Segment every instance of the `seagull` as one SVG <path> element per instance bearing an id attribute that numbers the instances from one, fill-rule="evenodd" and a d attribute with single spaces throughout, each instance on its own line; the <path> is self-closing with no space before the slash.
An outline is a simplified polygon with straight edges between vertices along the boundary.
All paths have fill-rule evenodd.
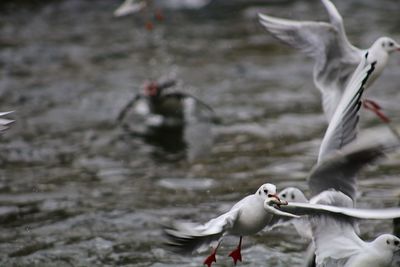
<path id="1" fill-rule="evenodd" d="M 1 118 L 1 117 L 5 116 L 14 112 L 15 111 L 10 111 L 6 112 L 0 112 L 0 128 L 0 132 L 3 132 L 8 129 L 10 125 L 15 121 L 13 120 L 8 119 L 4 118 Z"/>
<path id="2" fill-rule="evenodd" d="M 128 115 L 132 110 L 134 114 L 145 118 L 145 123 L 149 126 L 182 127 L 185 122 L 185 116 L 189 117 L 189 114 L 193 113 L 193 110 L 196 109 L 195 105 L 199 104 L 204 112 L 204 117 L 214 119 L 214 110 L 208 105 L 194 96 L 189 94 L 177 91 L 173 92 L 167 92 L 164 90 L 177 84 L 175 80 L 166 80 L 168 81 L 160 82 L 148 81 L 144 84 L 142 93 L 136 95 L 128 101 L 120 111 L 117 117 L 117 121 L 120 123 L 124 123 L 129 119 Z M 138 127 L 137 122 L 133 121 L 134 127 Z M 124 125 L 129 127 L 129 122 Z"/>
<path id="3" fill-rule="evenodd" d="M 343 95 L 330 121 L 322 141 L 318 155 L 317 164 L 311 171 L 308 178 L 308 183 L 312 196 L 316 196 L 324 191 L 334 189 L 344 193 L 354 201 L 356 197 L 356 174 L 365 166 L 384 156 L 386 152 L 393 150 L 399 146 L 399 142 L 388 139 L 375 142 L 368 140 L 360 144 L 352 144 L 356 139 L 358 131 L 359 112 L 364 89 L 376 67 L 377 62 L 368 62 L 368 54 L 366 53 L 357 67 L 344 90 Z M 286 188 L 279 193 L 279 197 L 291 203 L 298 202 L 301 204 L 309 202 L 303 192 L 297 188 Z"/>
<path id="4" fill-rule="evenodd" d="M 309 240 L 313 239 L 313 233 L 309 218 L 301 215 L 328 214 L 337 217 L 347 217 L 353 219 L 398 219 L 400 215 L 400 208 L 370 209 L 359 209 L 354 207 L 356 175 L 360 169 L 384 156 L 388 152 L 393 150 L 397 145 L 392 143 L 385 144 L 377 144 L 365 146 L 347 146 L 342 151 L 318 164 L 311 172 L 309 176 L 309 180 L 311 191 L 315 196 L 308 201 L 305 195 L 300 189 L 293 187 L 286 188 L 277 195 L 283 201 L 287 201 L 288 205 L 279 208 L 286 213 L 294 214 L 302 217 L 292 219 L 288 217 L 281 217 L 275 225 L 281 225 L 290 219 L 289 223 L 293 225 L 300 236 Z M 327 204 L 323 205 L 319 204 L 324 197 L 333 188 L 340 189 L 348 194 L 341 193 L 344 197 L 351 199 L 351 204 L 344 207 L 331 206 Z M 305 261 L 305 266 L 315 266 L 314 253 L 316 244 L 310 244 Z M 354 225 L 355 232 L 359 229 Z"/>
<path id="5" fill-rule="evenodd" d="M 376 61 L 375 69 L 366 85 L 368 87 L 380 76 L 388 61 L 389 55 L 395 51 L 400 51 L 400 45 L 392 39 L 388 37 L 381 37 L 376 40 L 370 48 L 365 50 L 355 47 L 348 41 L 341 16 L 331 1 L 327 0 L 321 0 L 329 16 L 330 22 L 302 21 L 297 21 L 273 17 L 265 14 L 259 14 L 260 23 L 275 37 L 279 40 L 301 51 L 315 60 L 313 75 L 314 83 L 321 93 L 323 109 L 328 121 L 332 119 L 334 113 L 343 94 L 343 90 L 347 85 L 354 70 L 367 52 L 366 65 Z M 376 103 L 370 100 L 365 100 L 364 106 L 376 113 L 379 118 L 385 122 L 389 122 L 389 120 L 383 113 L 380 106 Z"/>
<path id="6" fill-rule="evenodd" d="M 326 190 L 335 189 L 344 193 L 354 201 L 356 196 L 356 174 L 362 167 L 372 162 L 378 158 L 384 155 L 384 151 L 397 146 L 398 141 L 391 141 L 385 144 L 378 143 L 370 146 L 357 146 L 349 151 L 344 150 L 343 148 L 350 145 L 356 139 L 358 131 L 359 113 L 362 101 L 362 97 L 365 89 L 378 65 L 377 61 L 370 62 L 368 58 L 370 52 L 366 52 L 346 85 L 341 98 L 330 121 L 321 143 L 318 155 L 317 163 L 309 175 L 308 182 L 312 195 L 314 196 Z M 307 199 L 302 191 L 297 188 L 288 188 L 281 191 L 280 196 L 283 200 L 292 201 L 288 198 L 293 196 L 295 201 L 305 203 Z"/>
<path id="7" fill-rule="evenodd" d="M 141 11 L 147 6 L 147 2 L 143 0 L 125 0 L 113 13 L 115 17 L 120 17 L 136 13 Z"/>
<path id="8" fill-rule="evenodd" d="M 212 0 L 167 0 L 169 1 L 163 0 L 125 0 L 114 12 L 114 16 L 119 17 L 137 13 L 149 6 L 154 6 L 163 8 L 176 9 L 198 9 L 203 7 L 207 5 Z"/>
<path id="9" fill-rule="evenodd" d="M 282 202 L 276 194 L 276 185 L 267 183 L 260 186 L 255 193 L 244 198 L 238 202 L 227 212 L 211 220 L 204 224 L 182 223 L 176 222 L 170 227 L 164 229 L 169 241 L 167 245 L 177 252 L 188 254 L 214 241 L 218 242 L 216 247 L 212 249 L 211 253 L 202 263 L 210 267 L 212 262 L 216 262 L 216 252 L 222 240 L 223 236 L 228 235 L 240 236 L 238 247 L 229 254 L 236 265 L 237 261 L 242 261 L 241 251 L 242 237 L 246 235 L 253 235 L 260 231 L 272 223 L 274 215 L 285 216 L 292 218 L 297 218 L 297 216 L 285 213 L 271 206 L 273 205 L 278 206 L 287 204 L 286 202 Z M 269 204 L 264 209 L 264 202 Z"/>
<path id="10" fill-rule="evenodd" d="M 165 94 L 164 90 L 173 86 L 176 84 L 176 80 L 167 80 L 169 81 L 162 82 L 146 81 L 144 84 L 142 93 L 136 95 L 128 101 L 118 114 L 117 121 L 122 122 L 125 118 L 130 110 L 133 109 L 138 113 L 143 115 L 147 115 L 152 113 L 161 115 L 166 116 L 170 116 L 181 119 L 183 115 L 180 109 L 177 110 L 175 109 L 176 105 L 180 105 L 180 99 L 179 95 L 169 94 Z M 162 107 L 164 106 L 168 107 L 172 105 L 164 105 L 165 102 L 169 102 L 169 99 L 173 100 L 174 103 L 173 108 L 168 109 Z"/>
<path id="11" fill-rule="evenodd" d="M 394 256 L 394 253 L 400 251 L 400 239 L 394 235 L 388 234 L 383 234 L 379 236 L 374 240 L 370 242 L 363 241 L 357 234 L 357 228 L 353 220 L 329 214 L 314 214 L 310 219 L 313 235 L 313 239 L 316 249 L 316 262 L 317 266 L 327 266 L 332 267 L 336 266 L 353 267 L 361 266 L 380 267 L 390 267 Z M 323 205 L 347 207 L 349 208 L 353 206 L 353 200 L 344 194 L 336 191 L 329 191 L 315 203 Z"/>
<path id="12" fill-rule="evenodd" d="M 281 211 L 298 215 L 305 215 L 309 212 L 321 211 L 322 212 L 339 214 L 361 219 L 393 219 L 400 216 L 400 208 L 392 208 L 373 210 L 375 209 L 366 209 L 344 208 L 322 205 L 316 205 L 323 194 L 330 190 L 335 190 L 340 192 L 348 197 L 354 202 L 356 195 L 356 174 L 365 166 L 383 157 L 389 152 L 399 148 L 400 144 L 396 140 L 396 143 L 389 142 L 385 144 L 380 143 L 375 144 L 347 146 L 337 153 L 317 164 L 311 171 L 309 175 L 308 181 L 311 193 L 314 197 L 309 201 L 305 195 L 300 189 L 293 187 L 286 188 L 278 194 L 278 198 L 289 203 L 287 205 L 280 207 Z M 274 203 L 267 203 L 273 206 Z"/>
<path id="13" fill-rule="evenodd" d="M 366 54 L 362 59 L 352 76 L 344 91 L 343 95 L 332 117 L 321 144 L 316 166 L 311 171 L 308 180 L 310 191 L 313 198 L 309 201 L 301 190 L 293 187 L 284 189 L 279 193 L 278 197 L 289 202 L 287 206 L 281 208 L 281 210 L 298 215 L 303 215 L 315 212 L 320 213 L 333 213 L 342 216 L 348 216 L 361 219 L 387 219 L 396 217 L 400 215 L 400 209 L 370 210 L 361 210 L 353 208 L 349 210 L 345 210 L 337 207 L 316 205 L 321 195 L 328 190 L 335 190 L 340 191 L 355 202 L 356 195 L 356 174 L 365 166 L 373 162 L 382 157 L 388 152 L 395 149 L 399 146 L 398 140 L 385 139 L 380 142 L 371 142 L 371 140 L 365 140 L 364 143 L 354 143 L 358 133 L 359 110 L 364 89 L 377 65 L 376 61 L 372 62 L 368 62 Z M 301 236 L 308 238 L 312 237 L 311 227 L 307 218 L 302 218 L 291 221 Z M 287 221 L 286 217 L 283 220 Z"/>

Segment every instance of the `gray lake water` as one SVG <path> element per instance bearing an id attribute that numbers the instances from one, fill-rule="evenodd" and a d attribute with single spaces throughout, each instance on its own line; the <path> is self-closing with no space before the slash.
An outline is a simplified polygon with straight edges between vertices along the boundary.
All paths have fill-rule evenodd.
<path id="1" fill-rule="evenodd" d="M 266 182 L 274 183 L 281 189 L 289 184 L 307 189 L 305 178 L 316 160 L 318 148 L 326 126 L 320 104 L 320 96 L 312 81 L 312 61 L 281 44 L 266 33 L 257 21 L 256 14 L 261 12 L 289 18 L 327 20 L 320 1 L 275 1 L 264 4 L 213 5 L 198 11 L 164 11 L 165 21 L 154 21 L 153 32 L 145 29 L 149 14 L 116 19 L 111 14 L 121 1 L 102 0 L 90 1 L 67 0 L 42 2 L 7 1 L 0 5 L 0 111 L 15 110 L 13 127 L 0 137 L 0 266 L 201 266 L 206 253 L 185 257 L 171 253 L 162 247 L 161 224 L 173 218 L 203 222 L 229 209 L 231 205 Z M 192 147 L 171 152 L 154 142 L 127 134 L 115 121 L 121 108 L 139 89 L 143 81 L 172 75 L 178 78 L 180 90 L 189 92 L 213 107 L 221 120 L 212 127 L 214 141 L 208 154 L 192 158 Z M 357 46 L 368 47 L 378 37 L 384 34 L 400 41 L 400 4 L 394 0 L 351 1 L 339 0 L 334 2 L 343 15 L 350 40 Z M 243 261 L 237 266 L 300 266 L 308 241 L 298 237 L 294 229 L 289 227 L 244 238 Z M 396 155 L 360 173 L 358 205 L 362 207 L 382 207 L 397 206 L 399 198 L 400 157 Z M 400 54 L 394 54 L 386 70 L 367 95 L 382 104 L 395 123 L 400 123 L 400 92 L 399 88 Z M 361 225 L 362 238 L 371 239 L 382 232 L 392 232 L 392 222 L 365 221 Z M 237 238 L 232 237 L 225 240 L 218 254 L 216 266 L 233 266 L 227 254 L 237 245 Z M 363 111 L 361 129 L 380 124 L 375 117 Z"/>

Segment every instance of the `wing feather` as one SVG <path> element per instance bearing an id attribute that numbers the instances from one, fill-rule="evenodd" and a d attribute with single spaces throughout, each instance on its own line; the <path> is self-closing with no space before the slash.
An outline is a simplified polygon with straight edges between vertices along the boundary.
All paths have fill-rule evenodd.
<path id="1" fill-rule="evenodd" d="M 240 212 L 239 208 L 233 209 L 226 213 L 203 224 L 186 223 L 180 222 L 175 222 L 170 226 L 164 227 L 164 232 L 168 240 L 166 244 L 169 248 L 175 252 L 183 254 L 189 254 L 202 247 L 220 239 L 224 233 L 233 227 L 234 223 L 238 217 Z"/>

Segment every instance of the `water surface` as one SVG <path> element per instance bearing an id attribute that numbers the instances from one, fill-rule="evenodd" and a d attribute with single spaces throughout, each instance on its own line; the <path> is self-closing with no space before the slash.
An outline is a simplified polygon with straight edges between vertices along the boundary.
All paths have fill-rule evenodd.
<path id="1" fill-rule="evenodd" d="M 319 1 L 284 1 L 268 5 L 213 6 L 199 11 L 165 11 L 165 22 L 155 22 L 155 29 L 149 33 L 144 26 L 148 18 L 144 16 L 114 19 L 111 12 L 120 2 L 107 0 L 85 1 L 50 1 L 35 5 L 28 5 L 22 1 L 2 5 L 0 20 L 0 110 L 17 110 L 13 116 L 17 121 L 10 131 L 1 136 L 0 205 L 0 266 L 200 266 L 206 254 L 187 257 L 173 254 L 163 249 L 160 224 L 172 218 L 202 222 L 225 211 L 240 198 L 255 191 L 261 183 L 272 182 L 281 188 L 292 184 L 307 190 L 305 178 L 315 162 L 318 148 L 326 126 L 321 112 L 320 97 L 312 82 L 312 61 L 279 43 L 265 32 L 256 19 L 257 12 L 302 19 L 327 19 Z M 212 127 L 214 142 L 207 156 L 190 158 L 191 146 L 185 151 L 169 151 L 154 142 L 132 136 L 116 124 L 115 120 L 121 108 L 139 89 L 144 80 L 175 76 L 179 81 L 178 88 L 197 96 L 214 108 L 221 121 Z M 396 1 L 338 1 L 337 5 L 344 17 L 349 37 L 354 44 L 367 48 L 379 35 L 386 34 L 400 41 L 400 7 Z M 243 261 L 239 266 L 300 266 L 308 241 L 298 237 L 292 227 L 244 238 Z M 358 204 L 362 207 L 387 207 L 397 205 L 399 194 L 399 156 L 366 170 L 360 175 Z M 400 123 L 400 94 L 398 83 L 400 55 L 393 55 L 388 67 L 368 95 L 383 104 L 395 122 Z M 362 238 L 371 239 L 380 233 L 393 231 L 391 222 L 366 221 L 361 224 Z M 237 238 L 226 238 L 221 248 L 216 266 L 233 266 L 227 255 L 236 245 Z M 363 113 L 362 128 L 379 124 L 372 115 Z"/>

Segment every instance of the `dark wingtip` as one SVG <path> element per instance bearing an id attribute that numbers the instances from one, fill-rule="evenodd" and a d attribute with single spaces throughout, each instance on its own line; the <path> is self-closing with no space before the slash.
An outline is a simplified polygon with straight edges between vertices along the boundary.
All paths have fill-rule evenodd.
<path id="1" fill-rule="evenodd" d="M 168 88 L 176 85 L 177 81 L 175 79 L 172 79 L 164 81 L 158 83 L 158 89 L 160 89 L 160 90 Z"/>

